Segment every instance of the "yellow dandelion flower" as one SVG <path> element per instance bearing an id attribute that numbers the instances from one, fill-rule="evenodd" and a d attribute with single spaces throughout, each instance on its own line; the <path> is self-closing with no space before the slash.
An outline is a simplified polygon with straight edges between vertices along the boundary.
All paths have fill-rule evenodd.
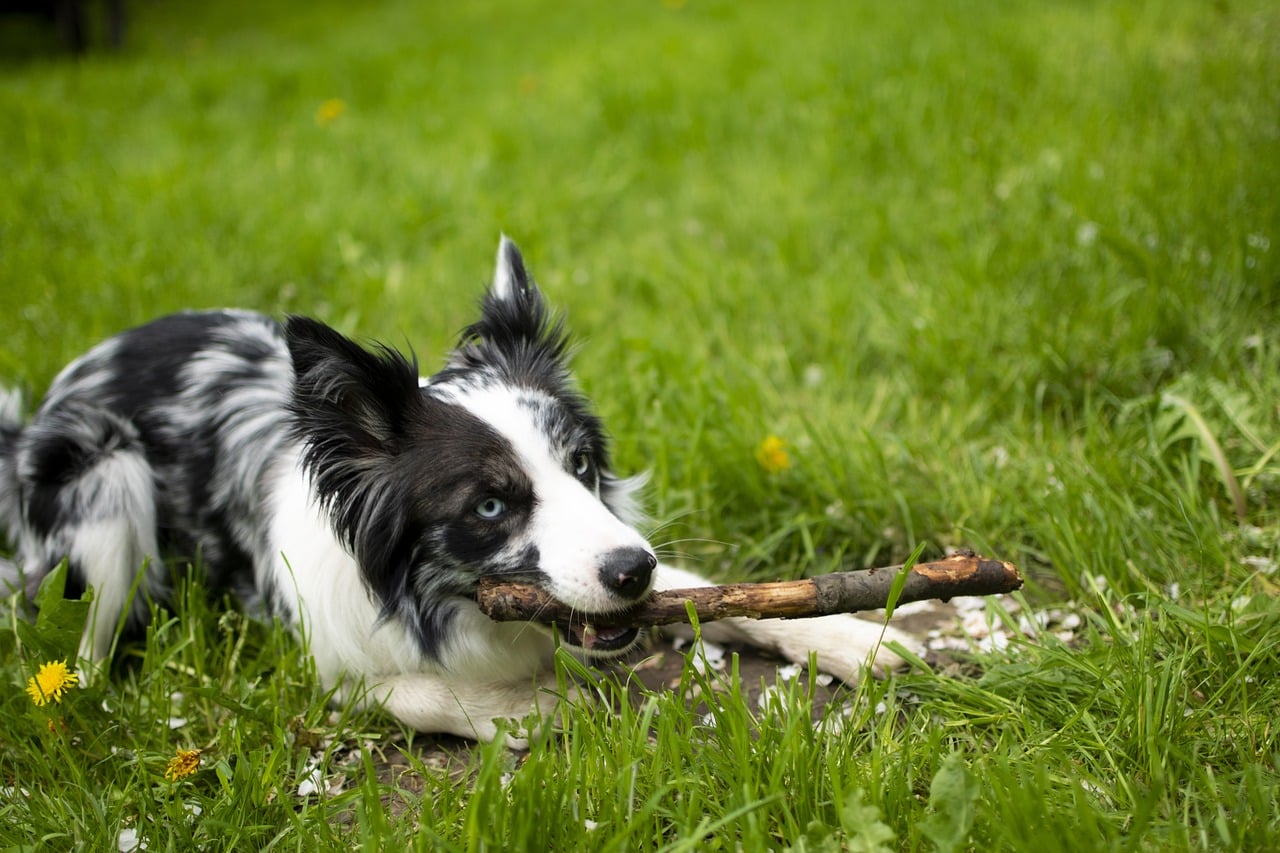
<path id="1" fill-rule="evenodd" d="M 28 680 L 26 691 L 36 706 L 43 707 L 51 700 L 56 703 L 60 703 L 64 692 L 78 683 L 79 675 L 69 670 L 65 660 L 58 662 L 47 662 L 38 670 L 37 674 Z"/>
<path id="2" fill-rule="evenodd" d="M 760 466 L 768 473 L 775 474 L 785 470 L 791 467 L 791 460 L 786 450 L 785 442 L 780 437 L 771 434 L 762 440 L 756 449 L 755 456 Z"/>
<path id="3" fill-rule="evenodd" d="M 316 112 L 315 117 L 316 124 L 322 127 L 327 126 L 331 124 L 343 115 L 346 109 L 346 104 L 342 99 L 329 99 L 321 103 Z"/>
<path id="4" fill-rule="evenodd" d="M 185 778 L 193 774 L 199 767 L 201 753 L 200 749 L 187 750 L 179 749 L 176 755 L 167 762 L 165 773 L 165 779 L 172 782 Z"/>

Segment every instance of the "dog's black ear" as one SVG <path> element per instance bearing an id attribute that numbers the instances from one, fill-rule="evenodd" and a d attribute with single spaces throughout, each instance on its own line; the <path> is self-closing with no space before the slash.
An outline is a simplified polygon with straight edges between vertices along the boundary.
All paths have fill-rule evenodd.
<path id="1" fill-rule="evenodd" d="M 366 572 L 372 567 L 398 566 L 407 560 L 404 507 L 386 495 L 399 469 L 397 460 L 407 421 L 421 401 L 416 362 L 382 345 L 370 351 L 323 324 L 308 318 L 290 317 L 284 330 L 294 369 L 294 387 L 289 406 L 294 437 L 303 445 L 302 461 L 339 537 L 359 558 Z"/>
<path id="2" fill-rule="evenodd" d="M 381 344 L 372 352 L 320 322 L 302 317 L 289 317 L 284 331 L 294 370 L 294 386 L 290 406 L 296 435 L 307 444 L 309 457 L 321 446 L 326 452 L 342 455 L 386 452 L 400 433 L 408 409 L 418 396 L 418 371 L 416 362 Z"/>

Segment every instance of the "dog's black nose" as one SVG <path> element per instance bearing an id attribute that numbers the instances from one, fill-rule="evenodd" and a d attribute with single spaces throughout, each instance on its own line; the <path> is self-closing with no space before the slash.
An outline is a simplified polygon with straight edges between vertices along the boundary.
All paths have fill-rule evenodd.
<path id="1" fill-rule="evenodd" d="M 616 549 L 606 554 L 602 561 L 599 571 L 599 576 L 604 586 L 618 595 L 629 600 L 637 600 L 648 592 L 653 572 L 657 565 L 656 557 L 644 548 L 629 547 Z"/>

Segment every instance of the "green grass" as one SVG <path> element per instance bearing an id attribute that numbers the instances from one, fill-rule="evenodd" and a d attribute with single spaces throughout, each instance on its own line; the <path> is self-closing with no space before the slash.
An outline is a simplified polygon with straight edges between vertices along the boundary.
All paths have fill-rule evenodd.
<path id="1" fill-rule="evenodd" d="M 962 544 L 1021 564 L 1031 605 L 1071 600 L 1085 624 L 1070 647 L 1045 634 L 967 660 L 962 672 L 922 670 L 859 686 L 815 728 L 799 687 L 759 710 L 727 697 L 708 722 L 677 693 L 639 694 L 638 706 L 569 708 L 527 757 L 484 746 L 440 769 L 382 717 L 329 710 L 305 656 L 288 636 L 211 604 L 197 581 L 140 643 L 123 647 L 114 677 L 68 695 L 53 731 L 22 689 L 45 650 L 0 634 L 0 840 L 15 847 L 113 849 L 121 827 L 141 828 L 150 848 L 631 849 L 1275 849 L 1280 847 L 1280 406 L 1280 11 L 1268 2 L 712 3 L 510 3 L 300 3 L 134 4 L 127 50 L 73 61 L 16 37 L 0 41 L 0 378 L 38 395 L 65 362 L 105 335 L 169 310 L 227 304 L 317 315 L 346 331 L 413 347 L 429 365 L 470 318 L 500 230 L 511 234 L 582 342 L 577 372 L 615 434 L 620 468 L 651 468 L 657 541 L 708 571 L 766 579 L 886 562 Z M 755 464 L 754 447 L 770 433 L 785 439 L 793 467 L 772 476 Z M 206 749 L 197 775 L 171 784 L 163 771 L 178 747 Z M 323 774 L 347 779 L 342 793 L 297 796 L 316 759 Z M 384 759 L 404 753 L 425 788 L 389 780 Z M 316 113 L 331 98 L 345 107 L 328 125 Z"/>

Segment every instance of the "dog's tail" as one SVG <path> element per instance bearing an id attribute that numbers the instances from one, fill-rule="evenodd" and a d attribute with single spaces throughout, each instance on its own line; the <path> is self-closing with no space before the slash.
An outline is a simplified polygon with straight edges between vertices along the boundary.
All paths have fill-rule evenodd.
<path id="1" fill-rule="evenodd" d="M 14 546 L 21 526 L 18 473 L 16 469 L 17 444 L 23 429 L 22 396 L 18 391 L 0 388 L 0 545 Z M 21 585 L 20 568 L 13 562 L 0 554 L 0 598 Z"/>

